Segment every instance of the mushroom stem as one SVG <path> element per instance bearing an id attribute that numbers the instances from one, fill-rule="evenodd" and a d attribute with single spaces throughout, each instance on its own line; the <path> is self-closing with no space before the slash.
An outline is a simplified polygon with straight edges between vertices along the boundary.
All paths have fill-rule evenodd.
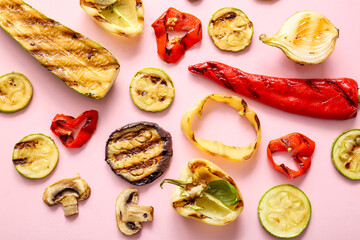
<path id="1" fill-rule="evenodd" d="M 77 200 L 77 196 L 75 195 L 67 195 L 69 196 L 65 196 L 61 201 L 62 207 L 63 205 L 64 212 L 64 216 L 68 216 L 73 215 L 78 213 L 78 209 L 77 205 L 78 201 Z"/>

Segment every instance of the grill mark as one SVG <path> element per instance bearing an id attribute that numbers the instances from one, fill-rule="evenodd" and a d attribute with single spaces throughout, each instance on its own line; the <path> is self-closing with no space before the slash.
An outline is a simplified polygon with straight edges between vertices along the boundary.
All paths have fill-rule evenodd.
<path id="1" fill-rule="evenodd" d="M 338 92 L 339 92 L 342 97 L 347 101 L 350 106 L 355 106 L 355 104 L 351 99 L 347 93 L 336 83 L 330 80 L 326 80 L 327 83 Z"/>
<path id="2" fill-rule="evenodd" d="M 140 8 L 142 5 L 142 1 L 136 1 L 136 8 Z"/>
<path id="3" fill-rule="evenodd" d="M 92 17 L 94 18 L 94 19 L 100 22 L 107 23 L 108 21 L 99 15 L 96 15 Z"/>
<path id="4" fill-rule="evenodd" d="M 215 75 L 222 83 L 225 87 L 231 90 L 235 91 L 231 84 L 230 84 L 222 70 L 221 70 L 218 68 L 216 63 L 208 62 L 208 65 L 211 69 Z"/>
<path id="5" fill-rule="evenodd" d="M 30 162 L 28 158 L 20 158 L 18 159 L 13 159 L 13 164 L 17 166 L 18 165 L 22 165 L 29 164 Z"/>
<path id="6" fill-rule="evenodd" d="M 304 162 L 300 159 L 299 154 L 300 153 L 296 154 L 295 158 L 300 168 L 303 169 L 304 167 Z"/>
<path id="7" fill-rule="evenodd" d="M 283 164 L 278 165 L 283 169 L 286 174 L 289 175 L 289 173 L 288 168 Z"/>
<path id="8" fill-rule="evenodd" d="M 287 147 L 291 147 L 291 143 L 286 139 L 285 138 L 281 138 L 280 141 Z"/>
<path id="9" fill-rule="evenodd" d="M 305 82 L 312 90 L 316 92 L 320 92 L 320 90 L 312 81 L 308 79 L 309 80 L 305 80 Z"/>
<path id="10" fill-rule="evenodd" d="M 29 141 L 21 142 L 16 143 L 14 148 L 17 150 L 20 150 L 24 148 L 35 148 L 36 146 L 37 143 L 38 145 L 38 141 L 34 140 L 33 141 Z"/>
<path id="11" fill-rule="evenodd" d="M 299 135 L 302 141 L 303 141 L 309 148 L 310 144 L 306 138 L 302 135 L 301 134 Z"/>
<path id="12" fill-rule="evenodd" d="M 114 169 L 118 174 L 126 172 L 130 172 L 135 171 L 141 169 L 146 169 L 158 164 L 161 160 L 163 157 L 163 153 L 160 153 L 160 154 L 147 160 L 136 163 L 130 166 L 119 168 L 114 168 Z"/>
<path id="13" fill-rule="evenodd" d="M 247 90 L 255 99 L 259 98 L 259 94 L 255 91 L 253 90 L 251 85 L 249 81 L 238 69 L 232 68 L 238 79 L 245 82 L 245 84 L 244 85 Z"/>
<path id="14" fill-rule="evenodd" d="M 76 189 L 67 187 L 68 188 L 64 188 L 61 192 L 60 190 L 56 195 L 54 195 L 52 200 L 55 201 L 56 201 L 64 196 L 64 195 L 71 194 L 75 193 L 75 194 L 79 195 L 79 193 Z"/>
<path id="15" fill-rule="evenodd" d="M 262 81 L 266 88 L 272 87 L 272 85 L 271 81 L 267 78 L 263 76 L 260 76 L 260 80 Z"/>

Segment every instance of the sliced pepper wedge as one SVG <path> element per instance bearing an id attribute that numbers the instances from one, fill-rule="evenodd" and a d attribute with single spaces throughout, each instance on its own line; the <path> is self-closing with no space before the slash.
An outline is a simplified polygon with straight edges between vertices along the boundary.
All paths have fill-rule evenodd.
<path id="1" fill-rule="evenodd" d="M 171 183 L 177 185 L 173 193 L 171 200 L 172 206 L 177 213 L 185 217 L 191 218 L 212 225 L 224 225 L 233 221 L 242 213 L 244 206 L 243 198 L 235 182 L 231 177 L 215 164 L 205 159 L 192 159 L 182 171 L 178 180 L 170 179 L 165 179 L 160 186 L 164 183 Z"/>
<path id="2" fill-rule="evenodd" d="M 237 161 L 242 161 L 250 158 L 256 151 L 260 143 L 261 137 L 261 128 L 259 119 L 256 113 L 249 108 L 246 102 L 242 99 L 236 96 L 219 94 L 211 94 L 199 102 L 192 108 L 187 111 L 183 116 L 181 122 L 181 128 L 186 137 L 197 147 L 206 152 L 212 155 L 219 156 L 230 160 Z M 200 118 L 204 107 L 204 104 L 211 100 L 226 103 L 230 106 L 238 110 L 239 115 L 246 117 L 254 128 L 257 135 L 255 140 L 249 146 L 237 147 L 229 146 L 217 141 L 208 140 L 196 137 L 192 129 L 191 130 L 193 118 L 195 114 L 199 114 Z"/>
<path id="3" fill-rule="evenodd" d="M 310 139 L 304 135 L 299 133 L 291 133 L 289 134 L 274 140 L 271 140 L 268 145 L 267 151 L 267 155 L 270 162 L 275 169 L 281 172 L 291 179 L 303 175 L 310 168 L 311 164 L 311 157 L 314 151 L 315 147 L 315 142 Z M 272 154 L 276 152 L 292 152 L 292 157 L 296 163 L 299 169 L 295 170 L 288 168 L 283 162 L 279 165 L 274 162 Z"/>
<path id="4" fill-rule="evenodd" d="M 95 110 L 90 110 L 82 113 L 76 118 L 67 115 L 61 114 L 57 114 L 52 121 L 51 127 L 50 128 L 53 133 L 60 138 L 61 142 L 68 148 L 78 148 L 82 146 L 89 140 L 96 129 L 98 117 L 98 112 Z M 81 128 L 74 138 L 74 129 L 78 127 L 84 120 L 86 120 L 85 124 Z"/>
<path id="5" fill-rule="evenodd" d="M 201 41 L 202 37 L 202 28 L 201 21 L 196 17 L 190 14 L 181 12 L 174 8 L 170 8 L 160 16 L 152 25 L 155 32 L 156 39 L 157 45 L 157 52 L 161 59 L 168 63 L 176 63 L 184 55 L 186 50 L 187 50 L 197 43 Z M 169 41 L 168 31 L 186 31 L 185 35 L 181 37 L 175 37 Z"/>

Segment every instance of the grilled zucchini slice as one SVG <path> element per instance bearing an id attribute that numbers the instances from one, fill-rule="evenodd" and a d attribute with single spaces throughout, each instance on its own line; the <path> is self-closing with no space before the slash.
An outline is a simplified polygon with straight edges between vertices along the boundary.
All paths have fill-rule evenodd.
<path id="1" fill-rule="evenodd" d="M 0 77 L 0 112 L 5 112 L 9 113 L 17 111 L 22 109 L 27 106 L 30 101 L 32 97 L 32 85 L 26 76 L 20 73 L 15 72 L 11 72 Z"/>
<path id="2" fill-rule="evenodd" d="M 106 161 L 110 166 L 113 172 L 132 184 L 138 186 L 150 183 L 162 175 L 166 170 L 170 164 L 170 160 L 173 154 L 172 143 L 172 139 L 170 133 L 166 131 L 154 123 L 148 122 L 139 122 L 135 123 L 132 123 L 114 131 L 109 138 L 106 145 Z"/>
<path id="3" fill-rule="evenodd" d="M 135 37 L 142 33 L 143 28 L 144 16 L 144 11 L 143 7 L 142 0 L 80 0 L 80 6 L 102 27 L 106 30 L 110 32 L 121 36 L 130 37 Z"/>
<path id="4" fill-rule="evenodd" d="M 12 157 L 13 164 L 18 172 L 25 177 L 35 179 L 42 178 L 50 174 L 57 164 L 59 156 L 58 148 L 52 138 L 43 134 L 39 133 L 34 133 L 36 134 L 31 134 L 25 137 L 15 144 Z"/>
<path id="5" fill-rule="evenodd" d="M 45 16 L 21 0 L 0 0 L 0 26 L 6 31 L 30 53 L 35 58 L 50 71 L 64 81 L 69 87 L 86 96 L 97 99 L 103 98 L 112 86 L 118 74 L 120 66 L 115 57 L 107 50 L 99 44 L 53 20 Z"/>
<path id="6" fill-rule="evenodd" d="M 133 101 L 138 108 L 145 111 L 156 112 L 164 110 L 171 104 L 174 98 L 175 92 L 174 86 L 172 81 L 165 71 L 161 70 L 162 69 L 148 67 L 141 70 L 136 73 L 131 82 L 130 87 L 130 94 Z"/>
<path id="7" fill-rule="evenodd" d="M 346 131 L 345 131 L 338 136 L 333 143 L 332 148 L 331 154 L 333 163 L 336 168 L 341 174 L 350 179 L 355 180 L 360 180 L 360 129 L 351 129 Z"/>
<path id="8" fill-rule="evenodd" d="M 222 50 L 236 52 L 242 50 L 250 44 L 254 32 L 252 23 L 246 15 L 239 9 L 231 7 L 226 7 L 220 9 L 214 13 L 210 20 L 208 27 L 208 31 L 211 38 L 214 43 L 218 48 Z"/>
<path id="9" fill-rule="evenodd" d="M 271 234 L 277 237 L 284 238 L 291 238 L 300 235 L 307 226 L 311 216 L 311 205 L 309 200 L 305 193 L 293 185 L 283 184 L 274 187 L 268 190 L 262 197 L 258 206 L 258 216 L 263 227 Z"/>

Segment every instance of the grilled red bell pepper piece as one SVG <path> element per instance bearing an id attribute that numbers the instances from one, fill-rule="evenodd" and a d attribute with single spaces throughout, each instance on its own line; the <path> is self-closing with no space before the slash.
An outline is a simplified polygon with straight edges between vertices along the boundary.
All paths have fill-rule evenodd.
<path id="1" fill-rule="evenodd" d="M 52 121 L 51 127 L 50 128 L 53 133 L 58 136 L 64 145 L 69 148 L 78 148 L 82 146 L 89 140 L 96 129 L 98 117 L 98 112 L 95 110 L 90 110 L 82 113 L 76 118 L 62 114 L 57 114 Z M 76 129 L 84 120 L 86 120 L 85 124 L 81 128 L 74 139 L 73 135 L 75 127 Z"/>
<path id="2" fill-rule="evenodd" d="M 186 50 L 190 48 L 195 44 L 202 40 L 202 30 L 201 21 L 196 17 L 190 14 L 181 12 L 174 8 L 169 8 L 166 12 L 161 15 L 152 25 L 154 29 L 156 37 L 157 45 L 157 50 L 158 54 L 165 62 L 170 63 L 175 63 L 184 55 Z M 186 31 L 185 35 L 181 37 L 175 37 L 169 41 L 168 35 L 168 31 Z"/>
<path id="3" fill-rule="evenodd" d="M 217 62 L 209 61 L 211 62 L 200 63 L 189 67 L 189 71 L 209 78 L 221 85 L 238 93 L 284 111 L 324 119 L 347 119 L 355 117 L 357 113 L 358 103 L 358 85 L 356 81 L 350 78 L 318 79 L 307 79 L 287 78 L 271 77 L 262 75 L 250 74 L 233 67 Z"/>
<path id="4" fill-rule="evenodd" d="M 315 147 L 315 142 L 303 135 L 299 133 L 292 133 L 277 139 L 270 141 L 267 150 L 267 155 L 270 162 L 275 169 L 285 174 L 289 178 L 291 179 L 302 175 L 310 168 L 311 164 L 311 155 L 313 154 Z M 289 168 L 283 163 L 279 165 L 274 162 L 272 154 L 276 152 L 292 152 L 292 157 L 296 163 L 299 169 L 295 170 Z"/>

